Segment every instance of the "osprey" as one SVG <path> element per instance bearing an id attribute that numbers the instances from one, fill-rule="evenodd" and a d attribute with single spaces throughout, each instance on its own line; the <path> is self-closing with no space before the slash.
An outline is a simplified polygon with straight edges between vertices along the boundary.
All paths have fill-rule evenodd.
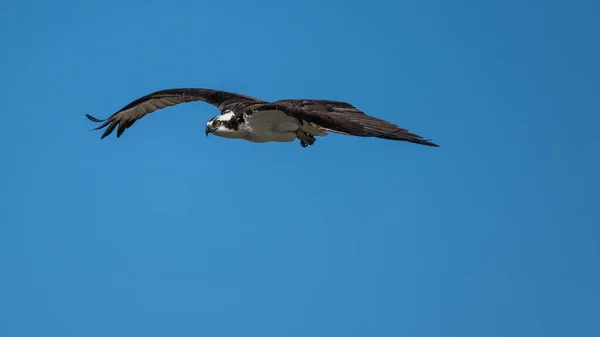
<path id="1" fill-rule="evenodd" d="M 103 121 L 86 113 L 88 120 L 103 124 L 91 130 L 97 130 L 107 127 L 101 137 L 103 139 L 117 129 L 116 136 L 120 137 L 124 131 L 146 115 L 160 109 L 187 102 L 202 101 L 210 104 L 220 109 L 220 114 L 206 121 L 205 133 L 232 139 L 242 139 L 256 143 L 273 142 L 291 142 L 298 139 L 302 147 L 315 144 L 315 136 L 326 136 L 328 131 L 341 134 L 364 137 L 375 137 L 392 140 L 405 141 L 430 146 L 439 146 L 421 137 L 384 120 L 367 115 L 350 104 L 345 102 L 315 99 L 286 99 L 272 102 L 268 102 L 248 96 L 224 91 L 200 88 L 177 88 L 157 91 L 141 97 L 130 103 Z"/>

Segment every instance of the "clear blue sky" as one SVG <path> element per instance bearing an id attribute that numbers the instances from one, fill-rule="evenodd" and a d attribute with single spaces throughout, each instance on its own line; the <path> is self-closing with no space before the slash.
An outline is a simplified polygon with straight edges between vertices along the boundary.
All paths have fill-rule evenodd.
<path id="1" fill-rule="evenodd" d="M 599 99 L 600 79 L 599 1 L 350 1 L 338 4 L 333 1 L 141 1 L 30 1 L 6 3 L 0 13 L 0 65 L 2 174 L 0 225 L 0 336 L 86 336 L 271 336 L 552 337 L 600 335 Z M 122 136 L 102 139 L 84 113 L 104 118 L 136 98 L 156 90 L 191 86 L 236 91 L 269 100 L 306 97 L 348 101 L 368 113 L 389 120 L 440 144 L 440 149 L 390 141 L 330 135 L 305 150 L 297 144 L 255 144 L 204 136 L 204 122 L 219 112 L 207 103 L 192 103 L 163 110 L 144 118 Z"/>

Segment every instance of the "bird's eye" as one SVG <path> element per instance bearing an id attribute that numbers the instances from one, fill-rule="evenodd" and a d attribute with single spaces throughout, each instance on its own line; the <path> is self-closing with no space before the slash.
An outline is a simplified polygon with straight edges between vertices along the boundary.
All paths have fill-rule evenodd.
<path id="1" fill-rule="evenodd" d="M 220 120 L 216 120 L 214 123 L 215 126 L 219 126 L 221 123 L 221 121 Z"/>

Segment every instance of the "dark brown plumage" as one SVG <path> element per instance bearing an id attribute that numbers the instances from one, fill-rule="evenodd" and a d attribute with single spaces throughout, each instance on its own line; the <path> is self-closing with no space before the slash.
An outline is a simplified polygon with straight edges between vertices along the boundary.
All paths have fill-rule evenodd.
<path id="1" fill-rule="evenodd" d="M 246 102 L 263 102 L 263 101 L 252 97 L 218 90 L 195 88 L 177 88 L 157 91 L 136 99 L 119 110 L 106 119 L 101 120 L 86 113 L 87 118 L 95 122 L 102 122 L 104 123 L 92 130 L 98 130 L 108 126 L 108 127 L 102 135 L 102 139 L 111 134 L 118 125 L 117 138 L 119 138 L 124 131 L 146 115 L 160 109 L 179 104 L 197 101 L 203 101 L 215 106 L 222 112 L 228 107 L 235 107 Z"/>
<path id="2" fill-rule="evenodd" d="M 257 110 L 278 110 L 302 120 L 315 124 L 331 132 L 363 137 L 375 137 L 384 139 L 405 141 L 430 146 L 438 147 L 439 145 L 424 139 L 420 136 L 401 128 L 396 125 L 381 119 L 367 115 L 350 104 L 345 102 L 341 102 L 325 100 L 289 99 L 287 100 L 282 100 L 269 104 L 263 104 L 257 105 Z"/>

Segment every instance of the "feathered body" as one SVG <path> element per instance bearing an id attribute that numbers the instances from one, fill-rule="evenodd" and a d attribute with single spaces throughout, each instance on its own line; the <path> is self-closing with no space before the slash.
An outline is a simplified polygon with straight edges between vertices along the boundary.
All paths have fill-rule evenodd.
<path id="1" fill-rule="evenodd" d="M 391 140 L 405 141 L 424 145 L 437 147 L 438 145 L 387 121 L 368 115 L 348 103 L 328 100 L 310 99 L 286 99 L 273 102 L 268 102 L 248 96 L 219 90 L 196 88 L 177 88 L 157 91 L 133 101 L 106 119 L 101 120 L 86 114 L 89 120 L 103 124 L 93 130 L 106 128 L 101 138 L 108 136 L 116 129 L 118 138 L 138 120 L 157 110 L 178 104 L 197 101 L 201 101 L 214 105 L 222 113 L 207 121 L 205 131 L 221 137 L 233 139 L 244 139 L 255 143 L 274 142 L 291 142 L 299 139 L 303 147 L 314 144 L 315 140 L 314 136 L 325 136 L 328 131 L 341 134 L 364 137 L 375 137 Z"/>

